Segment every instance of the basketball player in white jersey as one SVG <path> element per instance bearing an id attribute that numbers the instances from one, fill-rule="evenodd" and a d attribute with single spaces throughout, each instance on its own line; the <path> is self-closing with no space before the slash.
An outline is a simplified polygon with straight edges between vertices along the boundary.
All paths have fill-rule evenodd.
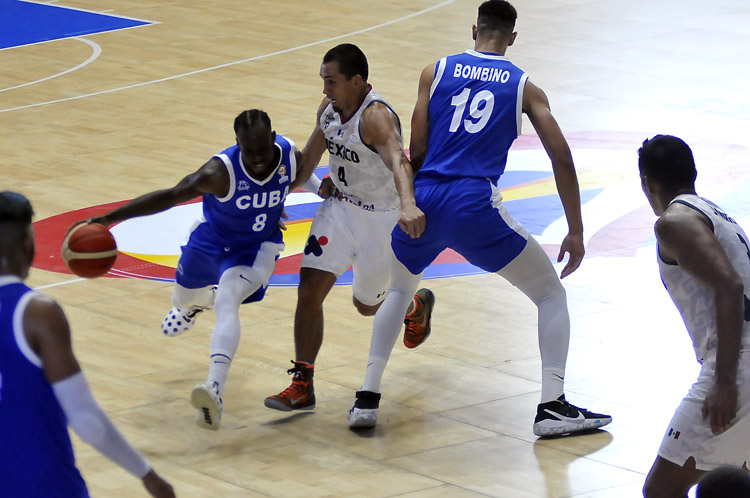
<path id="1" fill-rule="evenodd" d="M 643 144 L 639 151 L 639 168 L 643 190 L 658 219 L 655 226 L 658 264 L 663 282 L 683 318 L 694 347 L 696 358 L 702 366 L 699 377 L 677 409 L 666 431 L 655 461 L 646 480 L 643 493 L 646 498 L 683 498 L 704 472 L 726 465 L 747 468 L 750 458 L 750 290 L 750 239 L 736 222 L 714 203 L 697 195 L 695 188 L 696 169 L 691 149 L 683 140 L 672 136 L 657 135 Z"/>
<path id="2" fill-rule="evenodd" d="M 315 405 L 313 382 L 314 364 L 323 340 L 323 302 L 338 278 L 351 266 L 353 270 L 353 304 L 363 316 L 373 316 L 388 292 L 390 281 L 390 233 L 397 223 L 410 237 L 419 237 L 425 226 L 424 214 L 415 206 L 412 183 L 413 173 L 403 149 L 400 120 L 389 104 L 367 83 L 368 65 L 364 53 L 353 44 L 341 44 L 328 51 L 324 56 L 320 72 L 326 97 L 319 107 L 316 126 L 306 146 L 311 157 L 320 157 L 326 149 L 330 156 L 330 176 L 322 181 L 321 196 L 329 196 L 316 211 L 302 260 L 294 327 L 296 356 L 293 368 L 287 372 L 294 375 L 291 386 L 277 395 L 265 399 L 266 407 L 284 411 L 313 409 Z M 421 289 L 414 295 L 406 317 L 400 319 L 406 323 L 405 346 L 414 348 L 430 334 L 430 319 L 434 297 L 428 289 Z"/>
<path id="3" fill-rule="evenodd" d="M 192 328 L 198 315 L 209 309 L 215 308 L 216 321 L 211 340 L 211 355 L 206 383 L 195 385 L 191 395 L 191 402 L 198 412 L 196 420 L 199 427 L 214 430 L 219 429 L 223 408 L 223 395 L 229 370 L 240 341 L 239 308 L 241 304 L 260 301 L 264 296 L 278 257 L 284 247 L 281 230 L 284 200 L 287 194 L 298 187 L 317 192 L 320 182 L 312 173 L 321 154 L 310 161 L 305 160 L 292 141 L 274 132 L 268 114 L 253 108 L 238 114 L 234 123 L 236 143 L 214 156 L 196 171 L 185 177 L 174 187 L 144 194 L 102 216 L 88 220 L 107 226 L 130 218 L 157 213 L 200 196 L 203 201 L 203 216 L 192 228 L 188 242 L 182 248 L 172 300 L 174 306 L 163 320 L 162 331 L 166 336 L 176 336 Z"/>
<path id="4" fill-rule="evenodd" d="M 95 400 L 72 349 L 70 329 L 65 314 L 57 302 L 31 289 L 24 283 L 34 256 L 34 235 L 31 221 L 33 214 L 32 206 L 24 196 L 16 192 L 0 191 L 0 497 L 30 497 L 85 498 L 89 496 L 84 480 L 76 467 L 68 426 L 85 442 L 141 480 L 147 491 L 154 497 L 171 498 L 175 496 L 172 487 L 157 474 L 150 465 L 122 436 Z"/>

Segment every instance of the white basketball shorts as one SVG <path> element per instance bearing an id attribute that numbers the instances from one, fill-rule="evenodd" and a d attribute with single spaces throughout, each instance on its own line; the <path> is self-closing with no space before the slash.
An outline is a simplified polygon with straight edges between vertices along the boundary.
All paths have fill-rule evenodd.
<path id="1" fill-rule="evenodd" d="M 731 426 L 727 431 L 717 436 L 712 433 L 709 421 L 702 418 L 702 407 L 708 393 L 715 381 L 715 357 L 705 360 L 697 380 L 677 409 L 668 427 L 657 455 L 680 466 L 684 465 L 688 458 L 692 456 L 696 460 L 696 469 L 707 471 L 722 465 L 742 466 L 746 461 L 750 466 L 750 377 L 750 350 L 740 352 L 737 380 L 739 389 L 738 413 Z"/>
<path id="2" fill-rule="evenodd" d="M 398 221 L 399 209 L 387 211 L 369 211 L 347 202 L 329 198 L 320 204 L 311 225 L 310 232 L 305 247 L 301 266 L 330 272 L 338 277 L 352 267 L 353 273 L 353 293 L 355 298 L 365 305 L 372 306 L 383 301 L 390 284 L 392 257 L 391 234 Z"/>

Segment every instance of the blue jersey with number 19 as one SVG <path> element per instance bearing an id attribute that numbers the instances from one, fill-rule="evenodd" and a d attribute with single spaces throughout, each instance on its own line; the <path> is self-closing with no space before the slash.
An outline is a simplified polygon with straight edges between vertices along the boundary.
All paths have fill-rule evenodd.
<path id="1" fill-rule="evenodd" d="M 494 183 L 498 180 L 506 165 L 508 149 L 520 133 L 523 91 L 527 75 L 503 56 L 467 50 L 466 52 L 441 59 L 437 64 L 433 83 L 430 92 L 429 112 L 430 116 L 429 145 L 425 160 L 415 180 L 419 182 L 440 181 L 457 177 L 490 178 Z"/>

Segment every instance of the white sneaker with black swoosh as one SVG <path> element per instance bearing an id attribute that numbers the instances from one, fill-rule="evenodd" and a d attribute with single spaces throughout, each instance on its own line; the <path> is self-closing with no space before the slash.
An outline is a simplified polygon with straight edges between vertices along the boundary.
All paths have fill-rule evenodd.
<path id="1" fill-rule="evenodd" d="M 590 412 L 584 408 L 579 408 L 567 402 L 563 394 L 556 400 L 540 404 L 539 403 L 533 429 L 534 434 L 540 437 L 562 435 L 601 428 L 612 422 L 612 416 Z"/>

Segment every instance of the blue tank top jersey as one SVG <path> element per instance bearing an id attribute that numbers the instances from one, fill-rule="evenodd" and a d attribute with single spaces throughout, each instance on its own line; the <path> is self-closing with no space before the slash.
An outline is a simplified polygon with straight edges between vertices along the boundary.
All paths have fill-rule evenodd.
<path id="1" fill-rule="evenodd" d="M 416 181 L 444 180 L 459 177 L 489 178 L 495 183 L 504 171 L 510 146 L 520 133 L 523 90 L 527 75 L 503 56 L 469 51 L 441 59 L 436 66 L 436 71 L 431 89 L 429 106 L 430 124 L 428 150 L 422 167 L 418 173 Z"/>
<path id="2" fill-rule="evenodd" d="M 238 145 L 231 146 L 215 156 L 224 162 L 230 177 L 230 186 L 228 194 L 221 199 L 207 193 L 203 198 L 203 215 L 205 222 L 200 224 L 191 235 L 191 245 L 210 253 L 225 247 L 241 248 L 258 246 L 264 242 L 282 243 L 283 239 L 279 224 L 285 199 L 289 191 L 291 182 L 296 178 L 296 147 L 293 141 L 277 134 L 275 144 L 280 151 L 280 159 L 276 168 L 263 180 L 254 179 L 245 170 Z"/>
<path id="3" fill-rule="evenodd" d="M 51 497 L 70 498 L 89 497 L 84 481 L 76 467 L 65 415 L 42 371 L 40 359 L 29 346 L 22 329 L 22 317 L 27 304 L 34 293 L 16 277 L 0 277 L 0 497 L 46 498 Z"/>

